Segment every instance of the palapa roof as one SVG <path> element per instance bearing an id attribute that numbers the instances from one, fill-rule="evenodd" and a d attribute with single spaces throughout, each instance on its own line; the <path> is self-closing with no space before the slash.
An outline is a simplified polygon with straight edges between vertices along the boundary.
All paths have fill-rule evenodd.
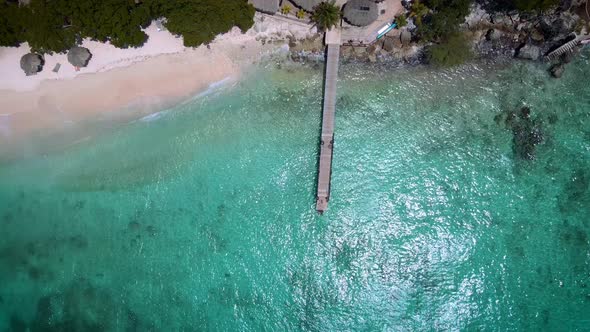
<path id="1" fill-rule="evenodd" d="M 307 11 L 311 12 L 315 6 L 322 2 L 326 2 L 326 0 L 292 0 L 293 3 L 298 6 L 302 8 Z"/>
<path id="2" fill-rule="evenodd" d="M 366 26 L 374 22 L 378 18 L 379 14 L 378 8 L 376 2 L 373 0 L 349 0 L 344 7 L 343 17 L 347 21 L 352 25 L 361 26 Z"/>
<path id="3" fill-rule="evenodd" d="M 34 75 L 42 70 L 44 63 L 44 61 L 41 55 L 33 53 L 28 53 L 21 57 L 20 66 L 23 70 L 27 76 Z"/>
<path id="4" fill-rule="evenodd" d="M 88 63 L 92 56 L 90 52 L 87 48 L 75 46 L 70 49 L 67 55 L 68 61 L 73 65 L 77 67 L 86 67 Z"/>
<path id="5" fill-rule="evenodd" d="M 280 0 L 248 0 L 248 2 L 254 6 L 256 10 L 267 13 L 272 14 L 276 13 L 279 10 Z"/>

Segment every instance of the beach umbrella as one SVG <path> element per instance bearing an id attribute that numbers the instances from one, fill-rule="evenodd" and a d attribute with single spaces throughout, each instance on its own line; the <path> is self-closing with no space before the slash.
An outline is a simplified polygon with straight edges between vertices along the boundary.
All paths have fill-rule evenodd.
<path id="1" fill-rule="evenodd" d="M 88 63 L 92 56 L 90 52 L 87 48 L 75 46 L 70 49 L 67 55 L 68 60 L 73 66 L 78 67 L 86 67 Z"/>
<path id="2" fill-rule="evenodd" d="M 43 67 L 44 61 L 42 56 L 38 54 L 32 53 L 28 53 L 21 57 L 20 64 L 21 67 L 27 76 L 35 75 L 36 73 L 41 71 Z"/>
<path id="3" fill-rule="evenodd" d="M 345 4 L 343 15 L 345 20 L 349 22 L 350 24 L 358 26 L 365 26 L 369 25 L 374 22 L 378 18 L 379 14 L 378 8 L 375 1 L 369 0 L 351 0 Z"/>

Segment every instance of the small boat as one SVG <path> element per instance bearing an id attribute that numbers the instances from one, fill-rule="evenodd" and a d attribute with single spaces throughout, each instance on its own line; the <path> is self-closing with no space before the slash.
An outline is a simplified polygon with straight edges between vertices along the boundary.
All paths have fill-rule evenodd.
<path id="1" fill-rule="evenodd" d="M 381 38 L 391 30 L 395 28 L 398 25 L 394 22 L 390 23 L 388 23 L 380 29 L 377 31 L 377 35 L 376 39 L 380 39 Z"/>

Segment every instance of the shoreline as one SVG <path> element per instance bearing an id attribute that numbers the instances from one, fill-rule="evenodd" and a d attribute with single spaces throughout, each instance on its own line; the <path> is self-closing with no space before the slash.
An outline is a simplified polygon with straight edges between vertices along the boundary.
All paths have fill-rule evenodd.
<path id="1" fill-rule="evenodd" d="M 237 80 L 245 69 L 263 59 L 288 48 L 286 38 L 282 33 L 287 33 L 300 39 L 307 38 L 314 32 L 305 27 L 290 25 L 257 14 L 254 27 L 245 33 L 241 33 L 237 27 L 219 36 L 208 47 L 186 48 L 182 45 L 182 40 L 166 31 L 157 31 L 153 23 L 146 31 L 150 37 L 145 48 L 129 49 L 116 49 L 110 45 L 85 40 L 83 44 L 94 54 L 88 66 L 76 73 L 63 54 L 49 55 L 43 71 L 35 76 L 25 76 L 18 64 L 20 57 L 28 51 L 27 45 L 16 48 L 0 48 L 0 68 L 6 74 L 0 86 L 0 156 L 16 152 L 20 143 L 24 143 L 77 126 L 83 127 L 84 123 L 97 121 L 126 122 L 141 119 L 180 102 L 206 92 L 213 86 L 221 84 L 227 80 Z M 63 64 L 57 76 L 51 71 L 55 61 Z"/>
<path id="2" fill-rule="evenodd" d="M 0 48 L 0 68 L 6 74 L 0 85 L 0 154 L 4 155 L 19 143 L 88 122 L 105 120 L 114 121 L 131 121 L 148 117 L 165 108 L 204 92 L 211 84 L 227 79 L 238 80 L 242 72 L 253 63 L 259 63 L 271 54 L 280 52 L 288 54 L 288 59 L 295 62 L 316 64 L 324 61 L 322 37 L 305 24 L 288 22 L 281 18 L 257 13 L 254 26 L 244 34 L 236 28 L 219 36 L 208 47 L 188 48 L 182 47 L 182 39 L 164 31 L 158 31 L 154 23 L 144 30 L 150 36 L 144 47 L 133 49 L 117 49 L 108 44 L 85 40 L 82 46 L 89 48 L 93 55 L 89 65 L 78 72 L 67 62 L 65 54 L 47 56 L 44 70 L 36 76 L 25 76 L 18 64 L 20 57 L 28 51 L 26 45 L 16 48 Z M 342 63 L 367 63 L 394 68 L 414 67 L 426 65 L 425 45 L 404 39 L 400 31 L 393 31 L 380 42 L 363 47 L 342 45 Z M 483 32 L 491 27 L 466 30 L 471 36 L 474 61 L 508 61 L 515 58 L 515 46 L 521 42 L 508 33 L 493 39 Z M 58 62 L 63 64 L 58 74 L 51 72 L 53 65 Z M 467 26 L 480 24 L 484 20 L 480 17 L 467 22 Z M 385 41 L 390 41 L 392 49 L 386 48 Z"/>

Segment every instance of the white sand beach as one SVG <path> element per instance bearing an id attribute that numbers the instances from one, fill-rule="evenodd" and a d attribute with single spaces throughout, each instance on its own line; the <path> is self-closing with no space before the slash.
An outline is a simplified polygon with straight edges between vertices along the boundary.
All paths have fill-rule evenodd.
<path id="1" fill-rule="evenodd" d="M 17 48 L 0 47 L 0 145 L 9 144 L 41 129 L 57 129 L 101 116 L 126 119 L 147 115 L 183 98 L 189 97 L 207 88 L 210 84 L 229 78 L 237 79 L 244 67 L 258 60 L 263 55 L 281 47 L 281 43 L 261 43 L 259 38 L 282 39 L 288 34 L 297 38 L 304 38 L 316 32 L 306 26 L 283 22 L 257 14 L 255 26 L 243 35 L 237 28 L 216 38 L 210 47 L 186 48 L 182 44 L 182 40 L 165 31 L 158 31 L 154 23 L 145 30 L 150 38 L 142 48 L 118 49 L 108 44 L 85 40 L 82 45 L 90 50 L 93 55 L 88 66 L 77 71 L 68 62 L 65 54 L 46 55 L 43 71 L 33 76 L 26 76 L 19 65 L 20 57 L 30 51 L 26 43 Z M 62 66 L 57 74 L 51 71 L 57 62 Z M 132 108 L 133 112 L 125 111 Z"/>

